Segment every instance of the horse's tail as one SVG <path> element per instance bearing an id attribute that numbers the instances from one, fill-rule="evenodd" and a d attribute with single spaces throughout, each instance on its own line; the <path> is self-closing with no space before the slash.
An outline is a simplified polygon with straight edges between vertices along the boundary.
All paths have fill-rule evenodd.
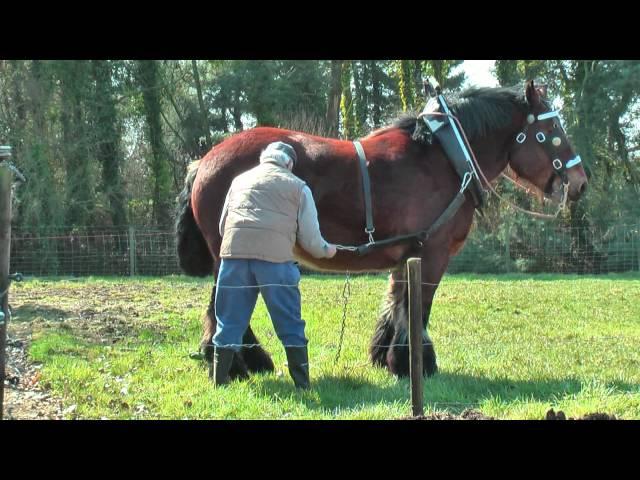
<path id="1" fill-rule="evenodd" d="M 177 211 L 175 228 L 177 249 L 180 267 L 187 275 L 204 277 L 213 273 L 213 258 L 203 235 L 195 221 L 191 204 L 191 194 L 193 185 L 199 166 L 199 161 L 191 163 L 185 180 L 185 184 L 177 199 Z"/>

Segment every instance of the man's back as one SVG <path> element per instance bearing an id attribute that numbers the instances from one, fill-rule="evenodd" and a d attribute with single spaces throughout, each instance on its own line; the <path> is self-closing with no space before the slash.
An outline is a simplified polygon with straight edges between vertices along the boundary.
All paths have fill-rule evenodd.
<path id="1" fill-rule="evenodd" d="M 296 240 L 298 214 L 302 192 L 305 183 L 286 169 L 272 163 L 263 163 L 236 177 L 232 183 L 228 196 L 227 213 L 225 220 L 221 253 L 221 258 L 251 258 L 280 263 L 293 260 L 292 250 Z"/>

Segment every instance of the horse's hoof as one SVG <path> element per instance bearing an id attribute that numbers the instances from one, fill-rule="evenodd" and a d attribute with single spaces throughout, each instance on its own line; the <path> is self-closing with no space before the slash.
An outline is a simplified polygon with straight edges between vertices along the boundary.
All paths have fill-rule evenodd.
<path id="1" fill-rule="evenodd" d="M 245 361 L 247 365 L 247 369 L 252 373 L 271 372 L 275 371 L 275 366 L 271 358 L 266 353 L 257 357 L 248 357 L 245 353 Z"/>
<path id="2" fill-rule="evenodd" d="M 203 352 L 199 351 L 197 352 L 192 352 L 189 354 L 189 358 L 193 360 L 200 361 L 201 361 L 205 360 L 205 356 Z"/>
<path id="3" fill-rule="evenodd" d="M 200 349 L 200 353 L 202 356 L 203 360 L 204 360 L 210 363 L 213 362 L 214 351 L 214 347 L 211 345 L 201 345 Z"/>
<path id="4" fill-rule="evenodd" d="M 436 363 L 435 362 L 432 364 L 427 364 L 423 365 L 423 372 L 424 376 L 429 377 L 430 377 L 434 375 L 438 372 L 438 367 Z"/>
<path id="5" fill-rule="evenodd" d="M 426 345 L 423 351 L 423 372 L 425 376 L 430 377 L 437 373 L 438 369 L 435 351 L 432 345 Z"/>

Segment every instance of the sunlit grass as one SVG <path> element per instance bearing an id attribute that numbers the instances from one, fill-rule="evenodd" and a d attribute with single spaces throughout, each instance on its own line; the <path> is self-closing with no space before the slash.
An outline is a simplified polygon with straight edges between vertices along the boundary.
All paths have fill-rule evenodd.
<path id="1" fill-rule="evenodd" d="M 73 414 L 79 418 L 168 419 L 393 419 L 410 415 L 409 380 L 392 377 L 386 370 L 372 367 L 366 354 L 386 285 L 385 277 L 352 277 L 340 360 L 336 363 L 342 324 L 344 277 L 304 276 L 301 284 L 314 388 L 308 392 L 297 392 L 284 365 L 286 359 L 261 299 L 252 320 L 253 329 L 274 358 L 276 373 L 255 376 L 222 389 L 212 388 L 204 365 L 187 358 L 196 349 L 201 331 L 200 321 L 210 295 L 211 282 L 180 277 L 140 278 L 35 279 L 11 287 L 16 322 L 32 321 L 35 337 L 29 353 L 34 361 L 43 363 L 42 380 L 69 405 L 78 405 Z M 458 413 L 471 408 L 500 419 L 541 419 L 550 407 L 575 417 L 594 412 L 605 412 L 623 418 L 640 418 L 640 278 L 632 275 L 582 276 L 501 276 L 447 275 L 437 293 L 430 321 L 430 334 L 436 346 L 440 373 L 424 382 L 425 411 Z"/>

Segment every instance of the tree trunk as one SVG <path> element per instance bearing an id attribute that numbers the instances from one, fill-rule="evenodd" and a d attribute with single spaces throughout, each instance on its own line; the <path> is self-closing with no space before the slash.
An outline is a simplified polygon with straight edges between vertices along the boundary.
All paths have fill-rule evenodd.
<path id="1" fill-rule="evenodd" d="M 95 136 L 96 156 L 102 167 L 102 188 L 107 198 L 111 217 L 113 225 L 121 226 L 127 224 L 126 200 L 121 177 L 120 167 L 123 161 L 121 150 L 117 114 L 112 88 L 112 66 L 109 60 L 93 60 L 92 64 L 95 83 L 94 128 Z"/>
<path id="2" fill-rule="evenodd" d="M 149 143 L 151 148 L 152 158 L 150 167 L 153 175 L 153 217 L 156 225 L 166 227 L 171 225 L 171 175 L 167 152 L 162 139 L 161 118 L 160 82 L 158 68 L 158 64 L 152 60 L 138 61 L 138 71 L 139 81 L 142 91 Z"/>
<path id="3" fill-rule="evenodd" d="M 339 110 L 342 90 L 341 86 L 342 60 L 331 60 L 331 81 L 327 104 L 326 123 L 328 131 L 328 136 L 337 137 L 339 129 Z"/>
<path id="4" fill-rule="evenodd" d="M 383 99 L 382 94 L 382 90 L 381 73 L 380 68 L 375 61 L 370 61 L 370 67 L 372 87 L 371 104 L 372 102 L 372 120 L 374 128 L 378 128 L 381 126 L 382 106 Z"/>
<path id="5" fill-rule="evenodd" d="M 415 104 L 413 96 L 413 92 L 411 87 L 412 83 L 411 68 L 411 61 L 405 60 L 399 60 L 397 64 L 398 74 L 398 82 L 399 94 L 401 99 L 403 111 L 413 110 L 415 108 Z"/>
<path id="6" fill-rule="evenodd" d="M 209 126 L 209 121 L 206 107 L 203 98 L 202 89 L 199 72 L 196 60 L 192 60 L 192 67 L 198 102 L 200 110 L 201 122 L 201 127 L 204 133 L 207 145 L 205 151 L 207 151 L 212 147 L 212 143 Z"/>
<path id="7" fill-rule="evenodd" d="M 367 65 L 365 61 L 358 62 L 353 60 L 352 65 L 352 69 L 355 89 L 353 102 L 355 106 L 355 135 L 358 136 L 362 135 L 367 129 L 368 103 L 368 96 L 366 88 L 368 82 Z M 363 69 L 360 71 L 359 65 Z"/>
<path id="8" fill-rule="evenodd" d="M 70 225 L 79 225 L 84 226 L 89 224 L 93 208 L 93 196 L 91 190 L 91 179 L 87 147 L 83 108 L 84 104 L 84 89 L 87 71 L 87 61 L 62 61 L 57 65 L 61 82 L 61 99 L 62 105 L 61 116 L 63 145 L 62 150 L 65 161 L 66 179 L 66 201 L 65 224 Z M 40 62 L 34 60 L 33 67 L 35 77 L 40 66 Z"/>
<path id="9" fill-rule="evenodd" d="M 424 98 L 424 90 L 422 70 L 424 61 L 420 60 L 413 60 L 413 81 L 416 103 L 422 103 L 417 99 L 422 99 L 425 103 L 427 98 Z"/>
<path id="10" fill-rule="evenodd" d="M 353 108 L 353 101 L 351 89 L 352 71 L 352 65 L 350 61 L 345 61 L 343 65 L 341 83 L 341 88 L 342 92 L 341 97 L 341 102 L 340 106 L 341 110 L 343 126 L 342 131 L 343 138 L 350 140 L 355 139 L 355 118 Z"/>
<path id="11" fill-rule="evenodd" d="M 64 188 L 55 181 L 52 162 L 52 146 L 55 136 L 51 135 L 47 115 L 53 92 L 54 80 L 50 74 L 45 75 L 50 64 L 39 61 L 33 61 L 28 77 L 29 88 L 24 89 L 24 108 L 18 111 L 21 127 L 18 133 L 23 135 L 21 154 L 23 172 L 30 180 L 17 191 L 19 211 L 17 218 L 22 224 L 48 226 L 63 224 L 65 213 L 61 204 L 61 193 Z M 33 119 L 29 124 L 28 118 Z"/>

